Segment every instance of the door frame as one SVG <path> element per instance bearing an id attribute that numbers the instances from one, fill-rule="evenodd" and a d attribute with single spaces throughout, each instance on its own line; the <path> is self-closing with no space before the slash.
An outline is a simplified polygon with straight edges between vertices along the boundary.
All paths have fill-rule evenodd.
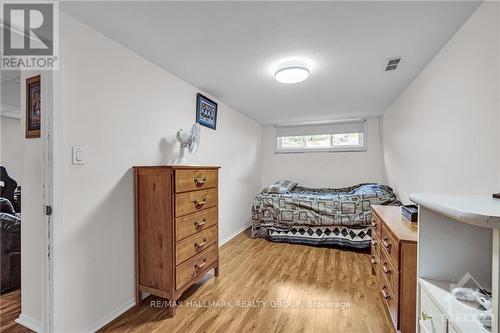
<path id="1" fill-rule="evenodd" d="M 60 71 L 29 71 L 26 77 L 26 72 L 21 71 L 20 87 L 22 101 L 25 94 L 25 81 L 27 77 L 39 75 L 41 80 L 41 106 L 42 110 L 41 119 L 41 147 L 40 156 L 42 169 L 41 174 L 42 191 L 40 195 L 43 206 L 41 222 L 43 221 L 41 231 L 41 270 L 42 276 L 40 285 L 41 301 L 40 307 L 41 313 L 41 322 L 33 322 L 30 318 L 24 317 L 22 312 L 16 322 L 33 330 L 47 333 L 62 330 L 62 319 L 55 316 L 56 310 L 61 311 L 61 304 L 55 302 L 55 292 L 60 290 L 54 288 L 55 283 L 61 276 L 62 271 L 56 269 L 55 261 L 57 257 L 55 254 L 59 244 L 61 244 L 61 228 L 62 206 L 61 198 L 62 180 L 62 153 L 62 142 L 61 138 L 62 126 L 62 119 L 59 104 L 61 96 L 55 87 L 56 83 L 60 86 Z M 52 208 L 52 214 L 48 215 L 46 210 L 48 206 Z M 61 280 L 58 285 L 63 286 Z M 21 286 L 21 296 L 23 291 Z"/>
<path id="2" fill-rule="evenodd" d="M 47 123 L 49 127 L 47 130 L 47 151 L 45 165 L 47 171 L 44 180 L 48 185 L 48 202 L 53 207 L 52 215 L 46 219 L 47 233 L 45 238 L 46 244 L 45 248 L 50 250 L 50 256 L 47 257 L 45 277 L 47 281 L 44 289 L 46 294 L 45 299 L 44 321 L 46 324 L 45 332 L 64 332 L 64 279 L 63 208 L 63 162 L 64 158 L 63 149 L 63 94 L 62 73 L 61 66 L 63 57 L 59 57 L 59 70 L 52 71 L 48 72 L 48 84 L 50 84 L 50 108 L 51 112 L 47 112 Z"/>
<path id="3" fill-rule="evenodd" d="M 42 272 L 43 276 L 42 281 L 42 303 L 41 307 L 43 332 L 52 332 L 53 298 L 53 262 L 52 258 L 53 254 L 53 212 L 50 216 L 47 211 L 48 207 L 53 211 L 54 206 L 53 197 L 53 135 L 52 131 L 53 117 L 53 72 L 41 72 L 42 108 L 42 119 L 41 128 L 42 150 L 42 194 L 44 211 L 42 212 L 43 216 L 42 237 L 42 253 L 43 263 Z"/>
<path id="4" fill-rule="evenodd" d="M 44 227 L 42 240 L 44 255 L 44 261 L 42 295 L 43 332 L 49 333 L 56 332 L 64 332 L 64 310 L 65 305 L 64 298 L 64 272 L 63 201 L 63 164 L 64 159 L 63 130 L 63 82 L 62 68 L 63 58 L 61 54 L 58 61 L 60 69 L 41 72 L 42 78 L 46 82 L 41 84 L 46 90 L 45 100 L 42 104 L 48 112 L 42 113 L 42 137 L 42 147 L 43 171 L 42 175 L 44 206 L 52 206 L 52 213 L 49 217 L 44 211 Z"/>
<path id="5" fill-rule="evenodd" d="M 42 104 L 48 112 L 42 113 L 42 138 L 42 157 L 43 171 L 42 175 L 44 207 L 50 206 L 53 212 L 50 216 L 44 213 L 43 248 L 44 259 L 42 297 L 43 332 L 47 333 L 64 331 L 64 295 L 63 290 L 64 282 L 63 259 L 64 255 L 63 246 L 63 225 L 62 221 L 63 211 L 63 146 L 62 133 L 63 127 L 62 98 L 62 75 L 61 70 L 42 72 L 42 86 L 47 93 Z"/>

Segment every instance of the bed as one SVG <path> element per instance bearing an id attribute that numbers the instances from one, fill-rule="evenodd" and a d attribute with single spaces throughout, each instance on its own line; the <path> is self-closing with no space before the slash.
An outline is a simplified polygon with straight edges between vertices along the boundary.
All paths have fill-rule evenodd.
<path id="1" fill-rule="evenodd" d="M 289 181 L 279 181 L 262 190 L 255 198 L 252 208 L 252 237 L 262 237 L 277 242 L 301 243 L 315 245 L 330 245 L 345 246 L 358 249 L 369 248 L 371 239 L 371 204 L 388 205 L 400 205 L 393 190 L 387 186 L 373 183 L 367 184 L 361 184 L 346 188 L 308 188 Z"/>

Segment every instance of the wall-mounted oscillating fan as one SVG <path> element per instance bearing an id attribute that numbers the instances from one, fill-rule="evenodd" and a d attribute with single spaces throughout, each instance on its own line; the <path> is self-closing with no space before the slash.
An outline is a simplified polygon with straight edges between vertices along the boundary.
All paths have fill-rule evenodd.
<path id="1" fill-rule="evenodd" d="M 172 161 L 172 164 L 179 165 L 186 164 L 185 153 L 185 149 L 187 148 L 190 154 L 195 154 L 198 149 L 200 141 L 200 125 L 197 123 L 195 123 L 190 130 L 184 130 L 180 129 L 177 133 L 177 139 L 180 143 L 179 155 L 176 159 Z"/>

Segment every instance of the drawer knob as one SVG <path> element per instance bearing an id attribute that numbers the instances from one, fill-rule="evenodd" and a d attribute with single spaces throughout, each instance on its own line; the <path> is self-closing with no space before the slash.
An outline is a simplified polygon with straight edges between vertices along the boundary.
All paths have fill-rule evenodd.
<path id="1" fill-rule="evenodd" d="M 372 220 L 371 225 L 373 227 L 377 227 L 377 222 L 376 224 L 375 220 Z"/>
<path id="2" fill-rule="evenodd" d="M 197 187 L 201 187 L 205 184 L 206 180 L 206 177 L 201 178 L 203 179 L 195 178 L 194 177 L 194 182 Z"/>
<path id="3" fill-rule="evenodd" d="M 202 263 L 200 264 L 195 264 L 195 266 L 194 266 L 196 271 L 198 271 L 203 268 L 206 264 L 206 258 L 204 258 Z"/>
<path id="4" fill-rule="evenodd" d="M 391 268 L 390 270 L 387 266 L 387 262 L 385 262 L 384 261 L 383 266 L 382 268 L 384 273 L 388 275 L 391 274 Z"/>
<path id="5" fill-rule="evenodd" d="M 389 300 L 391 298 L 389 294 L 386 291 L 386 286 L 384 286 L 382 290 L 382 295 L 385 300 Z"/>
<path id="6" fill-rule="evenodd" d="M 377 242 L 376 239 L 372 239 L 371 241 L 371 245 L 374 246 L 376 246 Z"/>
<path id="7" fill-rule="evenodd" d="M 428 320 L 432 320 L 432 316 L 424 311 L 422 311 L 421 316 L 422 316 L 422 320 L 426 321 Z"/>
<path id="8" fill-rule="evenodd" d="M 205 204 L 207 199 L 206 198 L 202 200 L 204 201 L 202 201 L 194 200 L 193 203 L 196 209 L 201 209 L 204 205 Z"/>
<path id="9" fill-rule="evenodd" d="M 200 222 L 195 221 L 194 224 L 195 228 L 199 228 L 203 227 L 206 223 L 206 218 L 205 218 Z"/>
<path id="10" fill-rule="evenodd" d="M 205 237 L 201 243 L 194 242 L 196 243 L 194 243 L 195 249 L 199 249 L 203 247 L 204 245 L 205 247 L 206 241 Z"/>
<path id="11" fill-rule="evenodd" d="M 389 253 L 392 246 L 391 242 L 388 241 L 388 237 L 386 236 L 384 236 L 383 243 L 382 241 L 383 246 L 387 248 L 389 251 Z"/>
<path id="12" fill-rule="evenodd" d="M 375 256 L 372 256 L 371 258 L 371 262 L 372 264 L 376 264 Z"/>

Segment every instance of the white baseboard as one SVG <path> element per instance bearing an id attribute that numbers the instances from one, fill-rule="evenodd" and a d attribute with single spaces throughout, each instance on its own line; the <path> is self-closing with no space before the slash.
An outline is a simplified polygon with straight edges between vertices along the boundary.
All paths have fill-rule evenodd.
<path id="1" fill-rule="evenodd" d="M 40 333 L 43 331 L 43 326 L 42 322 L 35 320 L 32 318 L 21 313 L 17 319 L 16 318 L 15 322 L 35 332 Z"/>
<path id="2" fill-rule="evenodd" d="M 86 332 L 92 333 L 96 332 L 105 326 L 124 313 L 130 309 L 135 306 L 135 297 L 123 305 L 119 307 L 107 315 L 97 321 L 82 332 L 83 333 L 88 333 Z M 142 299 L 144 299 L 150 295 L 149 293 L 142 293 Z"/>
<path id="3" fill-rule="evenodd" d="M 235 232 L 230 235 L 224 239 L 219 243 L 219 247 L 223 245 L 235 237 L 242 232 L 249 228 L 251 225 L 252 224 L 251 221 L 245 225 Z"/>
<path id="4" fill-rule="evenodd" d="M 98 320 L 82 332 L 88 333 L 92 333 L 96 332 L 111 322 L 119 316 L 130 309 L 134 306 L 135 306 L 135 298 L 123 305 L 114 310 L 110 313 L 102 318 Z"/>
<path id="5" fill-rule="evenodd" d="M 83 331 L 84 333 L 91 332 L 95 332 L 102 328 L 121 315 L 130 309 L 135 305 L 135 299 L 132 299 L 125 304 L 119 307 L 104 317 L 100 319 Z M 251 226 L 251 221 L 238 230 L 230 235 L 220 242 L 219 247 L 226 243 Z M 146 298 L 150 294 L 143 293 L 142 299 Z"/>

